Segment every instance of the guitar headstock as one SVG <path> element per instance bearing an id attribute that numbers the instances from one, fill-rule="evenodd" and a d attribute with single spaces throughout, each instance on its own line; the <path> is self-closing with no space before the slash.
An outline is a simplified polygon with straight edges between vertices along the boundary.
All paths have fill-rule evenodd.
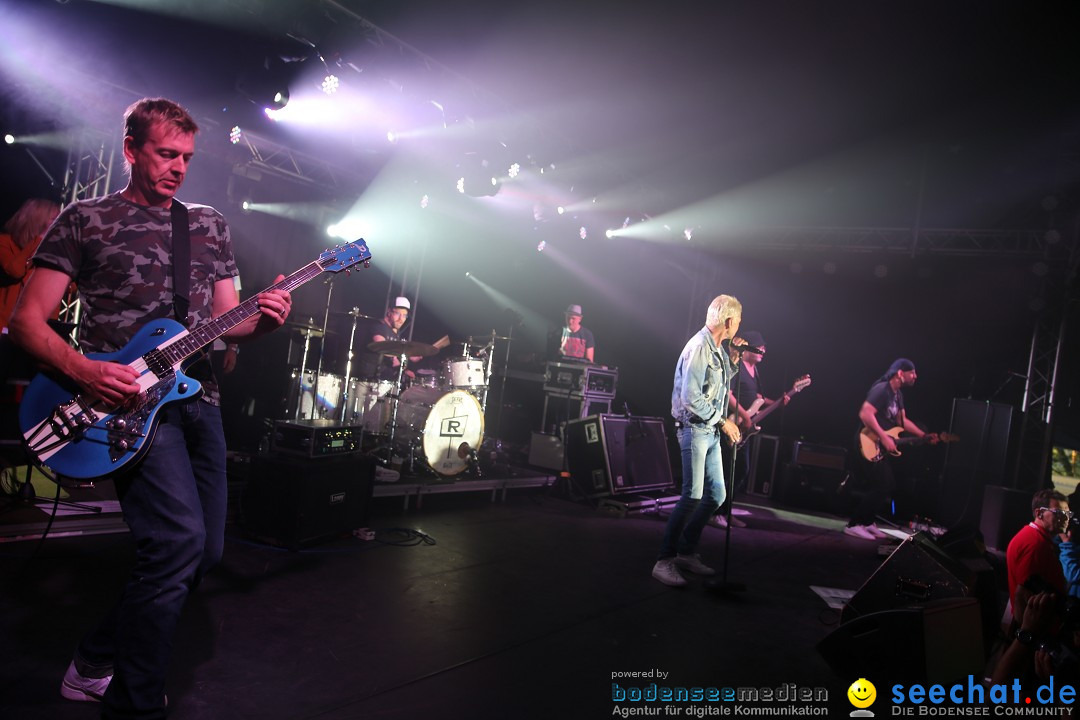
<path id="1" fill-rule="evenodd" d="M 318 262 L 323 271 L 335 273 L 348 269 L 359 263 L 363 263 L 365 267 L 369 267 L 372 255 L 363 239 L 359 239 L 328 250 L 320 254 Z"/>
<path id="2" fill-rule="evenodd" d="M 951 443 L 960 441 L 960 437 L 957 435 L 949 433 L 938 433 L 938 442 Z"/>
<path id="3" fill-rule="evenodd" d="M 799 392 L 811 385 L 811 379 L 808 373 L 794 381 L 791 391 L 792 394 Z"/>

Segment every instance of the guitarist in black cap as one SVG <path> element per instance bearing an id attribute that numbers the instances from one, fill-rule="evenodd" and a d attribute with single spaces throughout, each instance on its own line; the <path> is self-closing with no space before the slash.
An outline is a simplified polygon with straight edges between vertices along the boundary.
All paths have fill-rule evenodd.
<path id="1" fill-rule="evenodd" d="M 763 351 L 759 354 L 751 350 L 744 350 L 741 354 L 741 359 L 732 392 L 734 399 L 734 409 L 733 418 L 746 438 L 752 433 L 754 426 L 752 415 L 778 402 L 786 405 L 791 399 L 785 393 L 780 400 L 772 400 L 765 397 L 762 391 L 758 366 L 764 357 L 765 342 L 761 333 L 755 330 L 749 330 L 740 334 L 747 347 Z M 731 468 L 731 453 L 735 450 L 735 461 L 732 486 L 737 492 L 744 489 L 750 471 L 748 447 L 736 449 L 725 443 L 723 449 L 725 468 Z M 710 521 L 710 525 L 721 528 L 727 525 L 727 506 L 733 498 L 728 498 Z M 731 514 L 731 523 L 733 527 L 746 527 L 746 522 Z"/>
<path id="2" fill-rule="evenodd" d="M 860 474 L 869 482 L 868 490 L 857 507 L 844 531 L 847 535 L 873 541 L 888 537 L 875 523 L 876 513 L 895 488 L 892 458 L 899 455 L 895 437 L 889 431 L 896 428 L 933 443 L 937 443 L 937 435 L 926 433 L 906 416 L 902 388 L 914 385 L 917 375 L 914 363 L 906 358 L 898 358 L 891 365 L 885 374 L 872 385 L 859 411 L 859 418 L 863 426 L 860 437 L 880 444 L 880 457 L 870 458 L 863 452 L 858 461 Z"/>

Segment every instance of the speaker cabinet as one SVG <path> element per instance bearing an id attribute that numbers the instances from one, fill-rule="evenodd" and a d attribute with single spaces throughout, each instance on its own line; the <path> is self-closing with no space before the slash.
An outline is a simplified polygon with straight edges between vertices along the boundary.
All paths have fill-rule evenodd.
<path id="1" fill-rule="evenodd" d="M 966 597 L 972 594 L 975 582 L 973 573 L 939 549 L 925 533 L 916 533 L 902 542 L 855 594 L 842 611 L 842 620 L 846 622 L 857 616 L 898 607 L 917 605 L 948 598 Z"/>
<path id="2" fill-rule="evenodd" d="M 278 455 L 255 457 L 243 499 L 242 510 L 246 530 L 255 537 L 275 545 L 295 549 L 367 526 L 374 473 L 374 459 L 358 455 L 312 458 L 303 458 Z"/>
<path id="3" fill-rule="evenodd" d="M 1019 423 L 1014 420 L 1015 410 L 1011 405 L 956 398 L 953 402 L 950 432 L 958 436 L 961 442 L 946 444 L 946 454 L 936 520 L 947 527 L 955 529 L 961 526 L 974 529 L 979 526 L 985 488 L 989 485 L 1006 486 L 1011 485 L 1018 443 L 1016 439 Z"/>
<path id="4" fill-rule="evenodd" d="M 893 681 L 947 684 L 966 679 L 969 674 L 979 679 L 984 669 L 985 662 L 983 638 L 980 626 L 980 610 L 978 602 L 970 597 L 932 602 L 922 607 L 892 609 L 863 615 L 844 623 L 818 644 L 817 650 L 839 677 L 883 677 Z"/>
<path id="5" fill-rule="evenodd" d="M 1013 536 L 1026 524 L 1032 520 L 1031 506 L 1033 493 L 1027 490 L 1019 490 L 992 485 L 985 487 L 983 495 L 980 528 L 985 543 L 988 548 L 1004 552 Z"/>
<path id="6" fill-rule="evenodd" d="M 1000 614 L 993 567 L 981 556 L 957 558 L 942 549 L 929 534 L 919 532 L 909 537 L 898 546 L 850 600 L 841 613 L 841 620 L 846 622 L 867 614 L 893 609 L 924 606 L 946 599 L 973 598 L 979 604 L 981 625 L 985 639 L 993 636 Z"/>
<path id="7" fill-rule="evenodd" d="M 615 495 L 671 487 L 673 483 L 664 425 L 662 419 L 608 414 L 601 414 L 568 422 L 566 426 L 566 448 L 568 469 L 576 483 L 595 497 L 610 494 Z"/>

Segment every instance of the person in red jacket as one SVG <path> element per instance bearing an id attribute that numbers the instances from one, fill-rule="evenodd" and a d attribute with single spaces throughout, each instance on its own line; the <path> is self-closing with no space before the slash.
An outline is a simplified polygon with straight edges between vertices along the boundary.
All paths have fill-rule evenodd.
<path id="1" fill-rule="evenodd" d="M 1018 532 L 1009 543 L 1006 554 L 1009 596 L 1014 617 L 1020 620 L 1027 598 L 1031 594 L 1023 587 L 1034 579 L 1037 586 L 1052 588 L 1065 597 L 1067 587 L 1054 537 L 1063 532 L 1072 515 L 1066 497 L 1054 489 L 1043 489 L 1034 494 L 1031 507 L 1033 519 Z"/>

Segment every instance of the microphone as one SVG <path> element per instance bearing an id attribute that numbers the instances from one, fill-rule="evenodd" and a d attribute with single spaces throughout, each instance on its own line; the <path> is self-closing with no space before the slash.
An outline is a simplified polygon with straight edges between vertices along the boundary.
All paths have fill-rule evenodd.
<path id="1" fill-rule="evenodd" d="M 739 352 L 748 352 L 759 355 L 764 355 L 765 353 L 764 349 L 746 344 L 736 344 L 730 341 L 728 346 Z"/>

